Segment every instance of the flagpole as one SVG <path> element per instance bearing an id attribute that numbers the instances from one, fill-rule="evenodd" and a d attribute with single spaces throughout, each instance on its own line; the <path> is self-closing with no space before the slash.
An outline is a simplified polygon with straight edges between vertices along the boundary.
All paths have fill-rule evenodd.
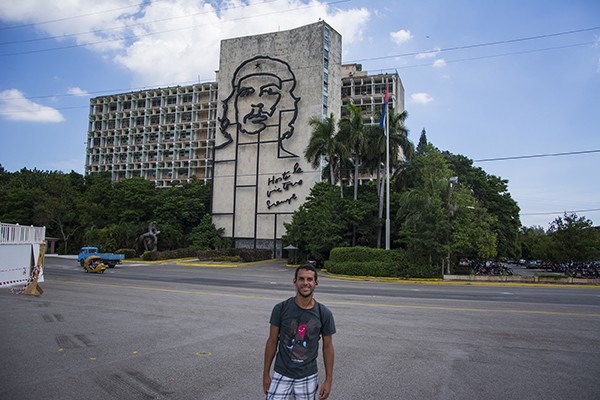
<path id="1" fill-rule="evenodd" d="M 390 171 L 390 162 L 389 139 L 389 118 L 388 105 L 389 101 L 388 94 L 388 83 L 386 78 L 386 91 L 385 114 L 385 125 L 386 147 L 386 236 L 385 240 L 386 250 L 390 250 L 390 179 L 389 175 Z"/>

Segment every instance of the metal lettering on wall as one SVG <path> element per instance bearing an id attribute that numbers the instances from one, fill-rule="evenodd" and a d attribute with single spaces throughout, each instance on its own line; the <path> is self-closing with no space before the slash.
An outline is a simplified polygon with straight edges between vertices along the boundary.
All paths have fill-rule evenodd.
<path id="1" fill-rule="evenodd" d="M 290 193 L 289 190 L 303 183 L 302 179 L 294 180 L 297 177 L 293 176 L 303 172 L 298 163 L 296 162 L 292 171 L 286 171 L 277 176 L 273 176 L 268 179 L 266 194 L 269 199 L 266 200 L 266 204 L 268 209 L 284 204 L 291 204 L 292 201 L 298 199 L 295 192 Z"/>

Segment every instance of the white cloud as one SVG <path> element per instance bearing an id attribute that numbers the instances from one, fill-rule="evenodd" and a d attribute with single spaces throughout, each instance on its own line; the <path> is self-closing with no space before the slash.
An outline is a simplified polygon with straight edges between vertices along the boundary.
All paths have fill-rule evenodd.
<path id="1" fill-rule="evenodd" d="M 67 94 L 80 97 L 84 97 L 88 95 L 87 91 L 84 90 L 78 87 L 72 87 L 67 89 Z"/>
<path id="2" fill-rule="evenodd" d="M 419 93 L 415 93 L 411 94 L 410 98 L 412 103 L 418 104 L 422 104 L 424 105 L 429 103 L 433 101 L 433 97 L 431 97 L 428 93 L 420 92 Z"/>
<path id="3" fill-rule="evenodd" d="M 343 37 L 345 45 L 362 40 L 364 31 L 371 14 L 367 8 L 355 8 L 343 10 L 328 6 L 324 0 L 312 0 L 308 2 L 297 0 L 287 0 L 249 3 L 242 0 L 233 0 L 222 2 L 204 1 L 168 0 L 145 2 L 134 0 L 104 0 L 100 2 L 81 0 L 46 2 L 31 0 L 21 0 L 17 2 L 0 2 L 0 19 L 17 23 L 38 23 L 55 19 L 61 22 L 38 24 L 35 29 L 43 30 L 46 35 L 59 37 L 62 42 L 75 41 L 128 69 L 135 78 L 134 86 L 186 83 L 199 80 L 204 81 L 215 79 L 214 71 L 218 68 L 220 41 L 223 39 L 286 30 L 323 20 L 336 29 Z M 77 15 L 86 15 L 81 18 L 68 18 Z"/>
<path id="4" fill-rule="evenodd" d="M 400 45 L 411 40 L 413 37 L 410 31 L 402 29 L 396 32 L 390 32 L 390 35 L 393 41 L 398 45 Z"/>
<path id="5" fill-rule="evenodd" d="M 441 68 L 445 66 L 446 66 L 446 61 L 443 59 L 438 59 L 434 61 L 433 66 L 433 67 L 437 68 Z"/>
<path id="6" fill-rule="evenodd" d="M 16 89 L 10 89 L 0 92 L 0 118 L 15 121 L 42 122 L 61 122 L 65 120 L 61 113 L 56 109 L 35 103 L 25 97 L 23 93 Z"/>
<path id="7" fill-rule="evenodd" d="M 420 53 L 415 56 L 416 59 L 421 59 L 434 58 L 439 53 L 441 49 L 439 48 L 434 48 L 433 50 L 426 52 Z"/>

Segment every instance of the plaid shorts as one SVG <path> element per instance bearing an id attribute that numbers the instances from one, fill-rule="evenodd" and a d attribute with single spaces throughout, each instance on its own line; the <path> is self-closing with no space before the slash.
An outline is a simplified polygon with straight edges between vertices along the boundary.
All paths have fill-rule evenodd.
<path id="1" fill-rule="evenodd" d="M 318 388 L 318 373 L 305 378 L 297 379 L 288 378 L 276 372 L 274 372 L 269 390 L 266 397 L 266 400 L 287 400 L 290 395 L 294 394 L 296 400 L 315 400 Z"/>

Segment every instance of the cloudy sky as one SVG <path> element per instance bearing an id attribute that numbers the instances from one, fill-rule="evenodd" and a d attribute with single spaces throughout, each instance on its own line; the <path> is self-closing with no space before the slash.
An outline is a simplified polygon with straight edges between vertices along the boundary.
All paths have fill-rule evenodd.
<path id="1" fill-rule="evenodd" d="M 600 225 L 600 2 L 596 0 L 412 0 L 265 0 L 235 1 L 159 0 L 48 1 L 44 0 L 3 0 L 0 5 L 0 164 L 11 173 L 22 168 L 84 172 L 89 97 L 157 87 L 214 80 L 218 62 L 219 43 L 221 39 L 290 29 L 323 19 L 343 35 L 343 63 L 359 62 L 369 73 L 399 72 L 406 91 L 407 124 L 415 143 L 424 127 L 429 140 L 440 149 L 467 156 L 487 172 L 508 180 L 510 193 L 520 205 L 522 224 L 546 227 L 558 214 L 574 211 Z"/>

